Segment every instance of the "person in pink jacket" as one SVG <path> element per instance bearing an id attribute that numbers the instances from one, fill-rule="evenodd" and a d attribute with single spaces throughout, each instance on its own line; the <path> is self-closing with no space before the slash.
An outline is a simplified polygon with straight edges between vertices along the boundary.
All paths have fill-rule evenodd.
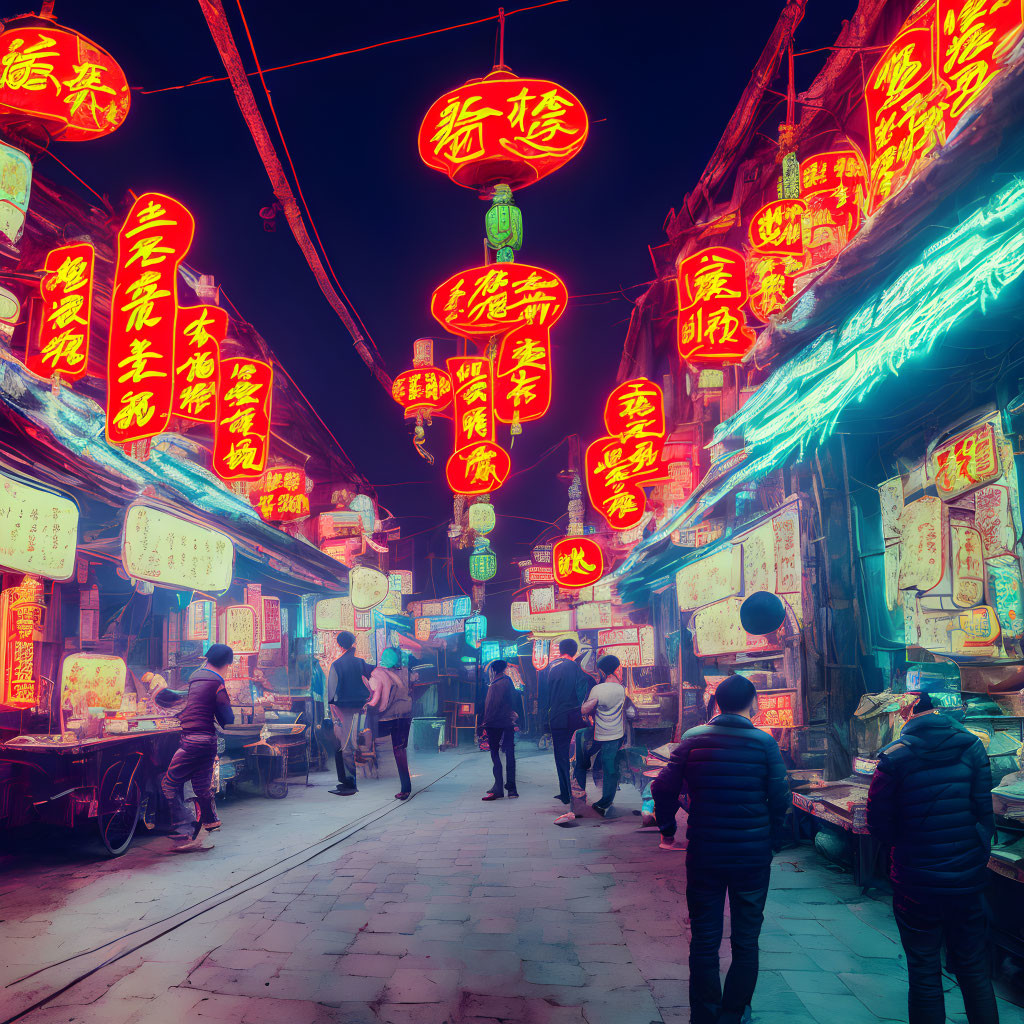
<path id="1" fill-rule="evenodd" d="M 397 800 L 407 800 L 411 794 L 411 778 L 408 766 L 407 750 L 412 718 L 412 700 L 407 682 L 396 669 L 400 666 L 401 656 L 395 648 L 389 648 L 382 653 L 379 665 L 374 668 L 369 681 L 372 695 L 366 706 L 378 710 L 379 736 L 390 735 L 401 786 L 400 792 L 394 795 Z"/>

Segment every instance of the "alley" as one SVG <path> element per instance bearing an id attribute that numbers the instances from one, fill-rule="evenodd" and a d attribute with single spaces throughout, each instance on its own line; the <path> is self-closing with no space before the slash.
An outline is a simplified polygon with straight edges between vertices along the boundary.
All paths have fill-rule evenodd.
<path id="1" fill-rule="evenodd" d="M 671 1024 L 688 1020 L 683 857 L 658 851 L 656 834 L 639 830 L 636 793 L 622 789 L 613 819 L 584 816 L 572 830 L 553 827 L 550 757 L 524 748 L 521 757 L 521 800 L 487 804 L 479 799 L 489 780 L 485 756 L 474 752 L 419 759 L 415 798 L 404 805 L 388 802 L 394 779 L 367 780 L 358 798 L 340 801 L 326 793 L 326 774 L 273 805 L 255 799 L 224 805 L 225 827 L 212 851 L 181 857 L 164 855 L 161 838 L 147 839 L 121 861 L 9 866 L 2 895 L 5 1007 L 13 1016 L 68 985 L 67 990 L 19 1019 L 29 1024 L 148 1024 L 194 1019 L 252 1024 L 343 1022 L 374 1024 L 507 1021 L 559 1024 Z M 863 897 L 847 875 L 832 871 L 807 847 L 777 857 L 762 939 L 762 971 L 754 1006 L 757 1024 L 856 1024 L 903 1019 L 905 971 L 888 906 L 878 895 Z M 1003 1024 L 1024 1021 L 1020 1008 L 1002 1002 Z M 962 1004 L 951 984 L 949 1019 L 962 1022 Z M 68 959 L 72 961 L 18 983 L 30 970 Z"/>

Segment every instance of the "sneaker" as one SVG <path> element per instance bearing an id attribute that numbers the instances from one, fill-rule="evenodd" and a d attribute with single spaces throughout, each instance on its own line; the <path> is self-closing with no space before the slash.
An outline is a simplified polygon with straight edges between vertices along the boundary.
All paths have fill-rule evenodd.
<path id="1" fill-rule="evenodd" d="M 404 801 L 410 798 L 411 793 L 405 792 L 402 792 L 395 794 L 395 799 L 402 801 Z"/>
<path id="2" fill-rule="evenodd" d="M 591 806 L 602 818 L 606 816 L 610 808 L 606 806 L 599 802 L 597 802 Z"/>
<path id="3" fill-rule="evenodd" d="M 504 794 L 498 793 L 489 792 L 483 796 L 482 800 L 486 802 L 498 800 L 503 798 Z"/>
<path id="4" fill-rule="evenodd" d="M 343 787 L 339 786 L 328 791 L 333 795 L 341 795 L 345 796 L 354 795 L 358 792 L 357 788 L 353 786 L 349 787 Z"/>
<path id="5" fill-rule="evenodd" d="M 554 823 L 561 827 L 568 827 L 574 825 L 577 816 L 571 811 L 569 811 L 555 819 Z"/>
<path id="6" fill-rule="evenodd" d="M 682 842 L 678 842 L 673 838 L 663 838 L 659 844 L 659 849 L 661 850 L 677 852 L 685 852 L 686 846 Z"/>

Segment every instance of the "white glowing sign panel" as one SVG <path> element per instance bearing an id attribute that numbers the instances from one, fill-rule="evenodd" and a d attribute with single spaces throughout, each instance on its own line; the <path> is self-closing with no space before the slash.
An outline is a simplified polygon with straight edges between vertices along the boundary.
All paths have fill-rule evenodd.
<path id="1" fill-rule="evenodd" d="M 350 601 L 345 598 L 329 598 L 317 602 L 315 609 L 315 628 L 320 631 L 331 632 L 349 631 L 354 632 L 355 628 L 354 609 Z"/>
<path id="2" fill-rule="evenodd" d="M 72 500 L 26 484 L 0 473 L 0 567 L 11 572 L 24 572 L 54 580 L 68 580 L 74 572 L 79 513 L 76 505 Z"/>
<path id="3" fill-rule="evenodd" d="M 654 626 L 647 625 L 636 627 L 603 629 L 598 632 L 598 647 L 600 656 L 613 655 L 617 657 L 624 668 L 643 667 L 652 667 L 655 663 L 655 641 Z"/>
<path id="4" fill-rule="evenodd" d="M 573 611 L 569 609 L 543 613 L 531 614 L 528 601 L 518 601 L 511 604 L 510 613 L 512 628 L 520 632 L 533 632 L 539 634 L 557 635 L 571 631 L 574 627 L 574 620 Z"/>
<path id="5" fill-rule="evenodd" d="M 380 605 L 388 595 L 389 589 L 389 581 L 387 575 L 370 567 L 362 566 L 356 566 L 350 570 L 349 579 L 349 597 L 354 608 L 359 611 L 368 611 Z"/>
<path id="6" fill-rule="evenodd" d="M 742 564 L 742 549 L 739 545 L 728 544 L 724 549 L 685 566 L 676 573 L 676 588 L 680 610 L 690 610 L 740 593 Z"/>
<path id="7" fill-rule="evenodd" d="M 694 613 L 689 627 L 694 637 L 695 652 L 700 656 L 711 656 L 760 652 L 778 647 L 771 638 L 749 634 L 744 631 L 740 622 L 740 608 L 743 600 L 738 597 L 730 597 L 700 609 Z"/>
<path id="8" fill-rule="evenodd" d="M 984 595 L 984 568 L 981 533 L 976 529 L 962 524 L 951 524 L 952 597 L 954 604 L 961 608 L 970 608 L 980 603 Z"/>
<path id="9" fill-rule="evenodd" d="M 260 645 L 257 619 L 255 610 L 250 605 L 235 605 L 223 609 L 218 616 L 218 641 L 231 647 L 236 656 L 258 653 Z"/>
<path id="10" fill-rule="evenodd" d="M 66 656 L 61 667 L 61 703 L 71 703 L 73 717 L 84 717 L 90 707 L 114 710 L 121 708 L 125 689 L 127 666 L 122 658 L 110 655 L 87 653 L 77 653 Z"/>
<path id="11" fill-rule="evenodd" d="M 938 586 L 945 575 L 947 552 L 947 508 L 939 497 L 924 496 L 903 507 L 899 523 L 901 541 L 899 587 L 904 590 L 929 591 Z"/>
<path id="12" fill-rule="evenodd" d="M 130 577 L 168 587 L 211 593 L 224 592 L 230 587 L 233 573 L 234 549 L 230 538 L 218 531 L 165 511 L 142 504 L 134 504 L 127 510 L 122 536 L 122 561 L 125 571 Z"/>

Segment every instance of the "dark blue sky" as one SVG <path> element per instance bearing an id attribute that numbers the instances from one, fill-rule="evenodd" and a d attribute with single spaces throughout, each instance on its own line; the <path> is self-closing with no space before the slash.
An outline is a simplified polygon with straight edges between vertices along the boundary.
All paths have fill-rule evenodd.
<path id="1" fill-rule="evenodd" d="M 647 245 L 661 243 L 663 218 L 696 182 L 783 7 L 781 0 L 730 0 L 726 3 L 572 0 L 508 19 L 505 60 L 518 74 L 556 79 L 580 97 L 591 116 L 591 137 L 579 157 L 550 177 L 518 194 L 527 238 L 520 259 L 556 270 L 577 297 L 637 285 L 653 275 Z M 398 407 L 369 376 L 343 327 L 321 294 L 282 218 L 276 233 L 264 233 L 258 211 L 274 197 L 228 83 L 134 97 L 128 122 L 109 139 L 60 146 L 59 155 L 98 190 L 117 198 L 127 189 L 167 191 L 190 206 L 198 224 L 190 264 L 214 276 L 269 343 L 410 534 L 437 525 L 451 513 L 442 474 L 450 440 L 448 424 L 434 426 L 429 446 L 439 458 L 433 470 L 415 455 Z M 393 375 L 410 365 L 413 339 L 442 332 L 429 315 L 430 291 L 454 271 L 480 261 L 484 203 L 419 162 L 415 135 L 425 109 L 443 90 L 491 70 L 496 24 L 491 22 L 267 76 L 304 192 L 334 267 Z M 243 0 L 261 62 L 267 67 L 492 15 L 496 6 L 471 0 L 274 3 Z M 139 3 L 135 0 L 57 0 L 56 17 L 95 39 L 121 62 L 131 84 L 152 89 L 224 72 L 197 2 Z M 587 441 L 599 433 L 604 396 L 613 384 L 631 306 L 618 296 L 579 298 L 553 330 L 555 398 L 547 418 L 528 427 L 513 449 L 513 473 L 531 466 L 552 444 L 576 431 Z M 565 461 L 563 449 L 513 478 L 496 495 L 499 579 L 509 579 L 536 532 L 565 511 L 565 489 L 554 477 Z M 796 39 L 801 50 L 830 44 L 856 6 L 854 0 L 812 0 Z M 244 59 L 250 58 L 234 0 L 224 0 Z M 822 57 L 798 60 L 798 88 L 807 86 Z M 438 553 L 444 550 L 442 526 L 431 538 Z M 64 173 L 51 162 L 43 171 L 60 181 Z"/>

